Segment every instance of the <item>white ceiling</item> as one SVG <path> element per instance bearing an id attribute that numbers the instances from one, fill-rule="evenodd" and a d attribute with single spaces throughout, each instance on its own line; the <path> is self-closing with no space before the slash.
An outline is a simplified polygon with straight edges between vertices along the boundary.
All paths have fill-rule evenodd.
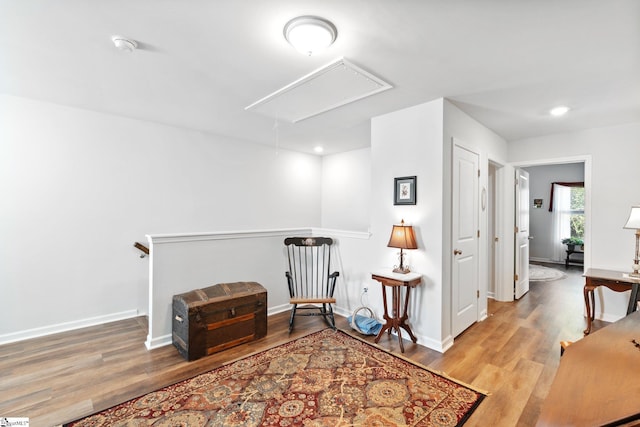
<path id="1" fill-rule="evenodd" d="M 627 0 L 139 0 L 0 0 L 0 93 L 172 125 L 267 144 L 277 143 L 274 119 L 243 109 L 248 105 L 342 56 L 391 84 L 394 88 L 295 124 L 282 121 L 277 126 L 278 146 L 310 153 L 315 145 L 324 145 L 327 154 L 369 146 L 369 118 L 444 96 L 507 140 L 640 120 L 640 0 Z M 301 15 L 317 15 L 332 21 L 338 29 L 337 42 L 318 56 L 305 57 L 286 43 L 281 30 L 291 18 Z M 136 40 L 141 48 L 130 54 L 115 49 L 110 38 L 116 33 Z M 564 118 L 549 118 L 548 109 L 558 104 L 567 104 L 574 109 Z"/>

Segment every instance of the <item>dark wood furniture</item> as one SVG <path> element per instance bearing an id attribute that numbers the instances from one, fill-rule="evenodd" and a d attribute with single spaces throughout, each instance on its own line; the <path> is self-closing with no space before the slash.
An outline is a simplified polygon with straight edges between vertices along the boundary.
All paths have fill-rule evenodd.
<path id="1" fill-rule="evenodd" d="M 623 292 L 631 290 L 627 313 L 629 314 L 636 310 L 638 295 L 638 288 L 640 284 L 640 279 L 629 277 L 627 273 L 616 271 L 600 269 L 589 269 L 584 273 L 585 283 L 583 290 L 585 302 L 587 319 L 587 327 L 584 331 L 585 336 L 590 333 L 595 314 L 595 300 L 594 293 L 596 288 L 600 286 L 604 286 L 616 292 Z"/>
<path id="2" fill-rule="evenodd" d="M 640 312 L 635 312 L 615 322 L 572 344 L 566 348 L 550 390 L 544 402 L 537 424 L 539 426 L 591 426 L 618 425 L 640 419 L 640 371 L 638 367 L 640 359 L 640 348 L 636 342 L 640 342 Z"/>
<path id="3" fill-rule="evenodd" d="M 417 339 L 413 334 L 411 328 L 406 322 L 408 319 L 408 306 L 411 287 L 412 288 L 419 285 L 422 279 L 421 275 L 413 272 L 404 274 L 399 273 L 395 273 L 390 270 L 385 270 L 372 273 L 372 279 L 380 282 L 382 286 L 385 323 L 374 340 L 377 344 L 386 330 L 390 334 L 392 330 L 396 331 L 398 338 L 400 349 L 404 354 L 404 348 L 402 338 L 401 328 L 405 330 L 409 335 L 412 341 L 416 343 Z M 386 288 L 390 287 L 392 291 L 392 299 L 391 316 L 389 313 Z M 405 291 L 404 306 L 401 312 L 401 292 L 404 287 Z"/>
<path id="4" fill-rule="evenodd" d="M 582 250 L 576 250 L 575 248 L 569 247 L 566 251 L 565 268 L 568 268 L 570 262 L 580 264 L 584 264 L 584 251 Z M 573 254 L 580 255 L 579 257 L 572 257 Z"/>
<path id="5" fill-rule="evenodd" d="M 264 337 L 267 333 L 266 311 L 267 307 L 267 290 L 256 282 L 221 283 L 202 289 L 193 290 L 173 297 L 172 342 L 185 359 L 191 361 L 226 349 L 244 343 Z"/>

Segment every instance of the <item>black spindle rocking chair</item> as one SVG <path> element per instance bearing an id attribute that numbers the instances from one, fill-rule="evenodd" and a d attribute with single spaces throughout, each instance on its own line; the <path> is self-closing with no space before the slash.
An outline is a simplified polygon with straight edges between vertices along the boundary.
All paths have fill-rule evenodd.
<path id="1" fill-rule="evenodd" d="M 292 304 L 289 326 L 289 333 L 293 330 L 295 314 L 303 316 L 322 316 L 331 328 L 336 329 L 332 306 L 336 301 L 334 295 L 336 280 L 339 275 L 337 271 L 330 273 L 331 263 L 331 247 L 333 239 L 325 237 L 289 237 L 284 240 L 287 250 L 289 271 L 285 272 L 290 295 L 290 304 Z M 316 310 L 299 313 L 298 310 Z"/>

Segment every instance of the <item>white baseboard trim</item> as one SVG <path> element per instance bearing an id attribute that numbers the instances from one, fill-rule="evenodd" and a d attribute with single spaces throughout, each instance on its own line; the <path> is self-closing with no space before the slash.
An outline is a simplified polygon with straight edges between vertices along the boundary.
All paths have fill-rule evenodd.
<path id="1" fill-rule="evenodd" d="M 425 336 L 416 334 L 414 330 L 414 334 L 418 340 L 417 343 L 425 347 L 432 349 L 441 353 L 443 353 L 447 350 L 453 346 L 453 341 L 452 337 L 448 337 L 441 342 L 437 341 Z M 337 307 L 333 308 L 335 313 L 342 316 L 347 317 L 351 316 L 354 313 L 342 307 Z M 406 331 L 401 330 L 402 334 L 405 339 L 410 340 L 410 338 Z M 392 331 L 392 335 L 397 338 L 397 333 L 394 331 Z"/>
<path id="2" fill-rule="evenodd" d="M 596 313 L 594 317 L 597 320 L 599 320 L 607 322 L 612 323 L 616 322 L 624 317 L 624 315 L 619 315 L 604 313 Z M 585 316 L 586 318 L 586 313 Z"/>
<path id="3" fill-rule="evenodd" d="M 291 305 L 287 303 L 285 304 L 281 304 L 281 305 L 268 308 L 267 312 L 267 316 L 271 316 L 279 313 L 288 311 L 291 309 Z"/>
<path id="4" fill-rule="evenodd" d="M 549 263 L 554 264 L 563 265 L 566 263 L 563 261 L 559 261 L 547 258 L 534 257 L 530 257 L 530 261 L 536 262 Z"/>
<path id="5" fill-rule="evenodd" d="M 334 306 L 334 313 L 342 316 L 346 318 L 352 315 L 354 313 L 342 307 L 336 306 Z"/>
<path id="6" fill-rule="evenodd" d="M 151 350 L 162 347 L 172 344 L 172 336 L 173 335 L 169 334 L 154 338 L 147 336 L 147 340 L 145 341 L 145 345 L 147 350 Z"/>
<path id="7" fill-rule="evenodd" d="M 69 322 L 66 322 L 48 326 L 30 329 L 12 333 L 0 335 L 0 345 L 11 343 L 44 336 L 79 329 L 86 327 L 132 318 L 140 315 L 137 309 L 126 311 Z"/>

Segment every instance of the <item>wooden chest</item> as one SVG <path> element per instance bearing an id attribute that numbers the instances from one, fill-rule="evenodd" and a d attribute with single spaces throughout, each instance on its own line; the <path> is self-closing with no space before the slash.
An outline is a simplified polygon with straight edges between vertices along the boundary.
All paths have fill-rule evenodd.
<path id="1" fill-rule="evenodd" d="M 267 306 L 267 293 L 265 288 L 256 282 L 238 282 L 234 283 L 224 283 L 173 296 L 172 341 L 182 356 L 189 361 L 247 342 L 263 337 L 267 334 L 266 310 Z"/>

